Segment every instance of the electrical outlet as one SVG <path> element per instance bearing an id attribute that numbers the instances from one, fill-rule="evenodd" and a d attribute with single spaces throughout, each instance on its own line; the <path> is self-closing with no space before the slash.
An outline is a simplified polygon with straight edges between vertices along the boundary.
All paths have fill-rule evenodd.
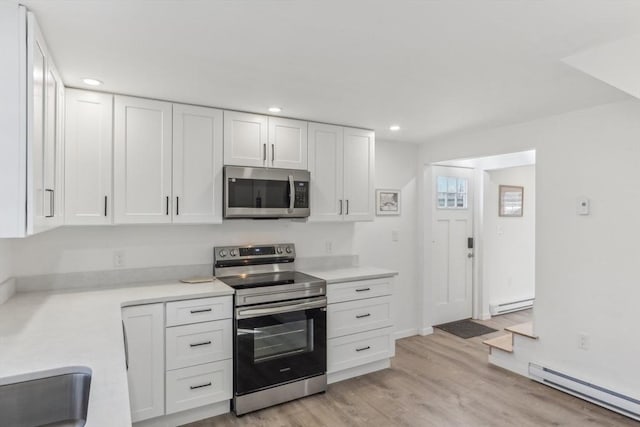
<path id="1" fill-rule="evenodd" d="M 579 333 L 578 336 L 578 348 L 582 349 L 583 350 L 588 350 L 590 346 L 590 338 L 588 334 L 584 333 Z"/>
<path id="2" fill-rule="evenodd" d="M 113 263 L 114 267 L 119 268 L 121 268 L 125 266 L 125 255 L 124 251 L 120 250 L 116 251 L 114 251 L 113 256 Z"/>
<path id="3" fill-rule="evenodd" d="M 325 250 L 327 254 L 331 254 L 332 252 L 332 241 L 326 241 L 325 244 Z"/>

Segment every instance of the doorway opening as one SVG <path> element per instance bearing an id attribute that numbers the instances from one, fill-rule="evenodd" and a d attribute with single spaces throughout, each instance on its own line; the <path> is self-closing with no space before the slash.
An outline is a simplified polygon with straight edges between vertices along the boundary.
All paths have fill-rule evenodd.
<path id="1" fill-rule="evenodd" d="M 433 163 L 425 167 L 425 209 L 424 224 L 425 236 L 424 283 L 425 291 L 424 318 L 432 325 L 446 323 L 469 318 L 486 320 L 492 316 L 531 307 L 535 297 L 535 150 L 469 159 L 459 159 Z"/>

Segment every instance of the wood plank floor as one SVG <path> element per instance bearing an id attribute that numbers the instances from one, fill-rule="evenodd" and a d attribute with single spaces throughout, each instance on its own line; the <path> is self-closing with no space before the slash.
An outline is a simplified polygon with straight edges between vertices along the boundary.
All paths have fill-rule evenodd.
<path id="1" fill-rule="evenodd" d="M 412 426 L 421 427 L 438 426 L 510 426 L 526 427 L 553 426 L 629 426 L 640 427 L 640 423 L 491 365 L 487 364 L 487 349 L 481 341 L 501 334 L 504 327 L 530 320 L 531 314 L 528 310 L 496 317 L 483 323 L 500 331 L 466 340 L 438 330 L 431 336 L 406 338 L 397 341 L 396 354 L 390 369 L 330 385 L 327 393 L 309 397 L 238 417 L 228 414 L 193 423 L 189 427 L 258 426 L 280 427 L 289 426 Z"/>

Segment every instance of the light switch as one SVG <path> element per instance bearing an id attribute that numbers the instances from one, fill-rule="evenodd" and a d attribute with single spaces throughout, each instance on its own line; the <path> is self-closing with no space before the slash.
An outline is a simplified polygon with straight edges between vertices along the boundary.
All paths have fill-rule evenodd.
<path id="1" fill-rule="evenodd" d="M 583 197 L 579 198 L 578 198 L 576 206 L 576 213 L 579 215 L 589 215 L 590 213 L 590 201 L 588 198 Z"/>
<path id="2" fill-rule="evenodd" d="M 398 242 L 399 240 L 399 230 L 392 230 L 392 241 L 394 242 Z"/>

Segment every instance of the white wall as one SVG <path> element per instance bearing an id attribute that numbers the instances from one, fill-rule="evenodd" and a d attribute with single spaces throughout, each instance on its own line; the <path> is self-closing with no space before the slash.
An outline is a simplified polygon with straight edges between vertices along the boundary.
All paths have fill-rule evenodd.
<path id="1" fill-rule="evenodd" d="M 483 285 L 488 291 L 490 304 L 506 303 L 534 297 L 535 293 L 535 166 L 524 166 L 487 171 L 484 184 L 483 261 Z M 499 217 L 499 185 L 512 185 L 524 187 L 523 217 Z"/>
<path id="2" fill-rule="evenodd" d="M 0 283 L 4 282 L 7 279 L 13 275 L 12 261 L 11 252 L 11 241 L 6 239 L 0 239 Z"/>
<path id="3" fill-rule="evenodd" d="M 419 299 L 420 289 L 417 275 L 418 255 L 417 250 L 418 236 L 416 232 L 417 218 L 417 188 L 416 183 L 417 169 L 415 160 L 418 154 L 418 146 L 388 142 L 376 142 L 376 173 L 375 188 L 401 189 L 401 216 L 377 216 L 374 222 L 364 222 L 356 224 L 354 240 L 354 252 L 360 255 L 361 264 L 396 270 L 401 274 L 396 278 L 393 303 L 396 328 L 398 336 L 416 335 L 419 322 Z M 398 234 L 398 241 L 392 241 L 392 234 L 396 230 Z"/>
<path id="4" fill-rule="evenodd" d="M 541 336 L 531 360 L 625 394 L 640 398 L 640 372 L 637 368 L 637 358 L 640 353 L 640 339 L 631 326 L 637 324 L 637 309 L 640 293 L 637 268 L 640 251 L 637 213 L 640 209 L 640 101 L 626 101 L 573 112 L 525 123 L 428 143 L 421 150 L 421 164 L 449 159 L 497 154 L 536 148 L 536 302 L 534 313 L 536 332 Z M 592 215 L 577 217 L 575 208 L 577 197 L 588 196 L 592 204 Z M 587 333 L 590 337 L 590 350 L 578 349 L 578 333 Z M 425 298 L 424 322 L 428 322 L 429 300 Z M 430 238 L 428 229 L 424 229 L 425 242 Z M 419 205 L 424 212 L 425 197 Z"/>

